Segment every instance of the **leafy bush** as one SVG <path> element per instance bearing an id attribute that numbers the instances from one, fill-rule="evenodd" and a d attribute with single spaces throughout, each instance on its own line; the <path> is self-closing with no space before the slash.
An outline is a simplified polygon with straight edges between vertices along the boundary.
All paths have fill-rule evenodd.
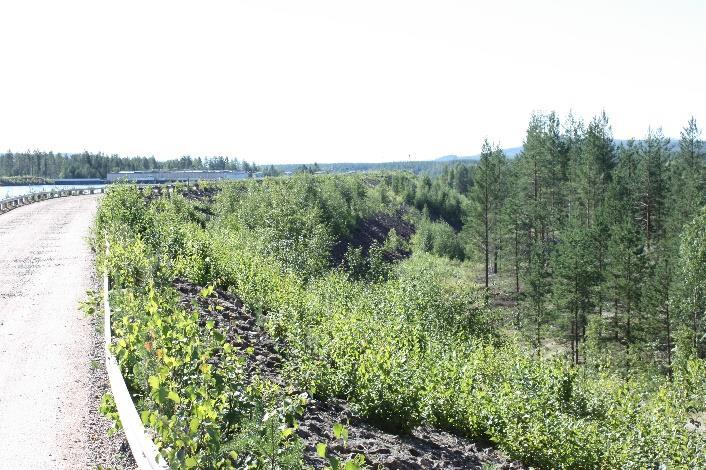
<path id="1" fill-rule="evenodd" d="M 258 251 L 277 260 L 283 268 L 300 274 L 306 278 L 314 276 L 324 271 L 329 265 L 330 250 L 333 242 L 331 230 L 324 216 L 324 207 L 319 203 L 318 188 L 306 180 L 292 188 L 287 187 L 278 180 L 267 180 L 259 184 L 249 184 L 243 191 L 226 190 L 219 198 L 218 212 L 221 216 L 225 227 L 234 232 L 242 232 L 250 249 Z"/>
<path id="2" fill-rule="evenodd" d="M 418 252 L 423 252 L 432 253 L 436 255 L 453 259 L 463 260 L 465 255 L 463 245 L 460 241 L 459 237 L 451 226 L 444 222 L 432 222 L 427 219 L 423 219 L 418 225 L 417 230 L 412 240 L 413 249 Z"/>
<path id="3" fill-rule="evenodd" d="M 296 398 L 273 384 L 257 380 L 248 383 L 245 379 L 244 360 L 225 339 L 225 335 L 210 322 L 201 328 L 198 314 L 181 309 L 176 305 L 176 294 L 168 290 L 158 290 L 150 282 L 144 292 L 136 288 L 114 291 L 111 298 L 114 309 L 113 329 L 117 339 L 112 349 L 122 369 L 130 390 L 140 409 L 142 421 L 154 431 L 154 441 L 167 461 L 173 468 L 242 468 L 246 466 L 258 467 L 267 462 L 292 468 L 295 462 L 301 465 L 301 443 L 289 432 L 283 433 L 302 411 L 302 398 Z"/>

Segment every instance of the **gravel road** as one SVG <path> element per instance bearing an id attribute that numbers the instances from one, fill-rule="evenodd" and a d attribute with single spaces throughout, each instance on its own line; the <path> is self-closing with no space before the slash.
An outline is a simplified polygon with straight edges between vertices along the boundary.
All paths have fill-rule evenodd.
<path id="1" fill-rule="evenodd" d="M 107 437 L 108 421 L 100 415 L 97 408 L 107 383 L 103 367 L 102 348 L 96 327 L 97 319 L 88 317 L 78 309 L 79 302 L 86 299 L 86 291 L 96 287 L 92 253 L 86 241 L 97 206 L 98 196 L 80 196 L 52 200 L 21 207 L 0 216 L 0 467 L 11 469 L 76 469 L 104 467 L 130 467 L 123 436 Z"/>

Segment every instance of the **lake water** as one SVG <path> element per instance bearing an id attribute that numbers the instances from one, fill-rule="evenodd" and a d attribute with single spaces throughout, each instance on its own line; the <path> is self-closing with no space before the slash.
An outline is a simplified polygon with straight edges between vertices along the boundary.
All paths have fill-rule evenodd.
<path id="1" fill-rule="evenodd" d="M 38 185 L 16 186 L 0 186 L 0 199 L 2 199 L 39 192 L 56 191 L 67 189 L 96 188 L 106 186 L 103 184 L 89 185 Z"/>

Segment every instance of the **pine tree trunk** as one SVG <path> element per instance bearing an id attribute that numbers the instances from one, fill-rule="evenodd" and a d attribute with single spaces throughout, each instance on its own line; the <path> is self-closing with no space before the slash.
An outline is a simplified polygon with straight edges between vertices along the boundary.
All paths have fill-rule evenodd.
<path id="1" fill-rule="evenodd" d="M 574 357 L 573 359 L 574 365 L 578 365 L 579 361 L 579 334 L 578 313 L 578 309 L 575 309 L 574 316 Z"/>
<path id="2" fill-rule="evenodd" d="M 488 186 L 487 169 L 486 172 L 486 177 L 484 193 L 484 237 L 485 259 L 485 286 L 487 291 L 489 284 L 488 280 L 489 276 L 489 222 L 488 207 L 489 203 L 488 194 Z"/>
<path id="3" fill-rule="evenodd" d="M 599 317 L 602 321 L 603 311 L 603 288 L 600 282 L 598 284 L 598 311 Z M 602 245 L 599 249 L 599 276 L 603 277 L 602 276 L 604 271 L 604 257 L 603 248 Z M 615 313 L 617 314 L 617 308 Z"/>
<path id="4" fill-rule="evenodd" d="M 537 305 L 536 308 L 536 333 L 537 353 L 539 358 L 541 358 L 541 313 L 539 305 Z"/>
<path id="5" fill-rule="evenodd" d="M 571 333 L 570 331 L 571 339 L 571 350 L 572 362 L 574 366 L 576 364 L 575 359 L 575 336 L 576 338 L 575 331 L 576 323 L 573 321 L 571 323 Z"/>
<path id="6" fill-rule="evenodd" d="M 666 321 L 666 334 L 667 332 L 666 340 L 667 356 L 668 376 L 671 382 L 673 377 L 672 362 L 672 352 L 671 329 L 671 322 L 669 306 L 668 301 L 665 305 Z"/>
<path id="7" fill-rule="evenodd" d="M 694 344 L 694 348 L 697 353 L 697 356 L 700 356 L 699 352 L 698 337 L 697 324 L 698 326 L 698 311 L 696 308 L 693 310 L 692 321 L 693 338 Z"/>
<path id="8" fill-rule="evenodd" d="M 626 343 L 626 371 L 630 371 L 631 362 L 630 359 L 630 348 L 631 342 L 630 338 L 631 334 L 630 332 L 631 328 L 631 319 L 629 311 L 627 316 L 627 320 Z"/>
<path id="9" fill-rule="evenodd" d="M 572 347 L 573 351 L 573 355 L 572 359 L 574 365 L 578 365 L 579 350 L 579 310 L 577 306 L 574 306 L 573 311 L 573 345 Z M 578 276 L 575 276 L 574 281 L 574 299 L 578 299 L 579 293 L 579 281 Z M 575 273 L 578 272 L 578 267 L 575 262 L 574 271 Z"/>
<path id="10" fill-rule="evenodd" d="M 648 252 L 650 248 L 650 243 L 651 221 L 651 204 L 649 200 L 649 195 L 648 197 L 647 207 L 646 224 L 646 244 Z"/>
<path id="11" fill-rule="evenodd" d="M 620 329 L 618 317 L 618 311 L 619 307 L 617 295 L 614 300 L 614 313 L 613 317 L 614 333 L 614 341 L 618 342 L 619 340 L 619 333 Z"/>
<path id="12" fill-rule="evenodd" d="M 514 235 L 515 241 L 515 280 L 516 294 L 519 294 L 520 290 L 519 279 L 519 237 L 517 225 L 515 225 Z"/>

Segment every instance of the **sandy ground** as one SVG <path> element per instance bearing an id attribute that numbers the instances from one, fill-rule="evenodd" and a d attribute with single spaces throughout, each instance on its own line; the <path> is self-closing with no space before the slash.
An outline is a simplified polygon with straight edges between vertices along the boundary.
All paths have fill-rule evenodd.
<path id="1" fill-rule="evenodd" d="M 0 467 L 23 469 L 73 469 L 129 466 L 123 437 L 107 438 L 108 423 L 99 413 L 97 408 L 106 386 L 99 336 L 95 327 L 97 319 L 88 317 L 78 309 L 79 302 L 86 299 L 86 291 L 96 286 L 92 253 L 86 241 L 97 206 L 98 196 L 79 196 L 46 201 L 16 209 L 0 216 Z"/>

